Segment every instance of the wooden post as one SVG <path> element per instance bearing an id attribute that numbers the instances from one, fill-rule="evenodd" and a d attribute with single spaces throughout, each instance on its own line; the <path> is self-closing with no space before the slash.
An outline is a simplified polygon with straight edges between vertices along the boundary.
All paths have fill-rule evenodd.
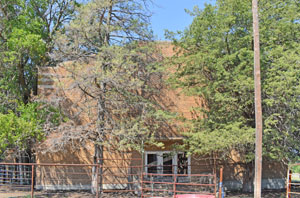
<path id="1" fill-rule="evenodd" d="M 252 0 L 253 23 L 254 48 L 254 71 L 255 93 L 255 110 L 256 132 L 255 155 L 255 170 L 254 193 L 254 198 L 261 198 L 261 189 L 262 169 L 262 118 L 261 95 L 261 85 L 260 62 L 260 54 L 259 33 L 259 29 L 258 8 L 258 4 L 257 0 Z"/>
<path id="2" fill-rule="evenodd" d="M 34 196 L 34 165 L 32 165 L 31 168 L 32 169 L 31 172 L 32 173 L 31 176 L 31 198 L 35 197 Z"/>

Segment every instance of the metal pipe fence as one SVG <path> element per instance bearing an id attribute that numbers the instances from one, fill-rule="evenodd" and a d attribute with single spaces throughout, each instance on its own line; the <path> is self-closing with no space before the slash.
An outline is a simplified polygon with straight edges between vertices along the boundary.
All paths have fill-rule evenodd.
<path id="1" fill-rule="evenodd" d="M 214 182 L 216 179 L 216 174 L 162 174 L 144 173 L 143 188 L 144 193 L 144 197 L 177 197 L 182 194 L 186 194 L 211 195 L 211 197 L 216 197 L 216 188 L 217 184 Z"/>
<path id="2" fill-rule="evenodd" d="M 172 165 L 170 169 L 166 166 L 159 167 L 171 171 L 168 174 L 163 172 L 151 173 L 145 172 L 149 166 L 144 166 L 142 158 L 118 159 L 102 159 L 103 164 L 71 164 L 31 163 L 0 163 L 0 197 L 9 197 L 14 195 L 28 197 L 69 197 L 73 196 L 90 197 L 100 197 L 104 193 L 111 193 L 112 197 L 120 197 L 120 195 L 126 193 L 133 197 L 179 197 L 184 194 L 194 194 L 211 196 L 216 198 L 217 186 L 218 179 L 216 173 L 194 174 L 189 173 L 183 174 L 177 174 L 178 167 Z"/>

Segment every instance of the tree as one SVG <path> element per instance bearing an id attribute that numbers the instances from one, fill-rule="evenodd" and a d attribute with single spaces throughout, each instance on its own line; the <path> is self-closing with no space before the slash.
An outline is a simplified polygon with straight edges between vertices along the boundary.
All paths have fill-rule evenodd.
<path id="1" fill-rule="evenodd" d="M 0 135 L 1 139 L 0 143 L 0 159 L 6 156 L 6 152 L 8 152 L 10 156 L 18 157 L 32 148 L 32 146 L 42 140 L 45 136 L 44 131 L 45 127 L 49 127 L 49 123 L 53 127 L 57 126 L 61 123 L 63 118 L 59 110 L 48 105 L 40 103 L 30 103 L 25 105 L 21 103 L 18 104 L 14 113 L 11 109 L 8 113 L 0 113 L 0 125 L 1 123 Z M 32 157 L 31 153 L 27 153 L 29 157 Z M 19 162 L 25 162 L 19 158 Z"/>
<path id="2" fill-rule="evenodd" d="M 0 160 L 5 159 L 7 156 L 15 158 L 16 162 L 23 163 L 34 162 L 34 145 L 43 140 L 45 136 L 44 130 L 48 127 L 57 127 L 62 120 L 62 116 L 58 110 L 48 105 L 39 103 L 30 103 L 26 104 L 20 103 L 16 105 L 15 111 L 10 110 L 6 113 L 0 113 Z M 18 165 L 18 173 L 15 177 L 19 179 L 18 184 L 29 184 L 31 176 L 26 173 L 29 171 L 33 171 L 30 166 Z"/>
<path id="3" fill-rule="evenodd" d="M 158 51 L 151 41 L 152 36 L 148 26 L 149 22 L 149 14 L 146 0 L 93 0 L 80 8 L 76 17 L 61 33 L 57 34 L 55 45 L 56 51 L 51 55 L 55 60 L 59 60 L 63 62 L 63 67 L 70 72 L 74 82 L 72 86 L 80 90 L 83 95 L 86 111 L 94 112 L 89 114 L 89 132 L 84 134 L 84 138 L 81 132 L 71 131 L 73 137 L 78 136 L 85 141 L 91 141 L 94 145 L 94 163 L 98 163 L 102 164 L 103 152 L 104 146 L 109 149 L 114 145 L 116 150 L 127 150 L 132 149 L 139 150 L 143 150 L 143 143 L 154 143 L 156 129 L 161 121 L 163 121 L 162 114 L 157 104 L 151 100 L 156 91 L 151 84 L 151 77 L 159 74 L 157 61 L 161 59 Z M 94 166 L 93 173 L 92 190 L 95 194 L 97 181 L 96 172 L 96 168 Z M 101 167 L 99 173 L 101 178 L 102 171 Z"/>
<path id="4" fill-rule="evenodd" d="M 72 18 L 72 13 L 76 5 L 78 5 L 75 0 L 20 0 L 14 1 L 4 0 L 0 2 L 0 62 L 1 80 L 4 79 L 3 83 L 10 87 L 9 93 L 14 93 L 17 100 L 21 100 L 25 104 L 30 102 L 31 92 L 36 93 L 37 71 L 37 67 L 49 64 L 48 53 L 52 51 L 52 40 L 57 30 L 63 28 L 63 24 Z"/>
<path id="5" fill-rule="evenodd" d="M 181 87 L 186 94 L 197 96 L 204 99 L 204 106 L 194 109 L 199 112 L 199 118 L 191 120 L 186 135 L 185 145 L 191 153 L 208 154 L 228 159 L 232 151 L 238 151 L 245 168 L 243 190 L 251 190 L 253 176 L 254 144 L 255 126 L 254 103 L 253 60 L 252 17 L 250 1 L 234 0 L 218 0 L 215 6 L 207 5 L 203 10 L 195 9 L 193 13 L 194 19 L 191 25 L 181 34 L 181 38 L 173 40 L 179 51 L 178 55 L 171 60 L 172 65 L 177 66 L 177 70 L 170 80 L 176 87 Z M 295 1 L 281 1 L 275 0 L 269 1 L 261 0 L 259 4 L 260 12 L 260 29 L 263 109 L 264 130 L 263 147 L 263 155 L 265 159 L 269 159 L 287 162 L 299 155 L 299 120 L 299 71 L 299 50 L 300 44 L 299 25 L 299 3 Z"/>
<path id="6" fill-rule="evenodd" d="M 21 119 L 18 109 L 20 105 L 25 105 L 32 102 L 32 95 L 37 95 L 37 67 L 51 64 L 48 54 L 53 50 L 52 41 L 56 31 L 63 28 L 64 23 L 68 22 L 72 17 L 73 10 L 78 5 L 75 0 L 17 0 L 15 1 L 5 0 L 0 1 L 0 111 L 3 115 L 4 120 L 9 118 L 14 119 Z M 32 141 L 32 135 L 37 135 L 36 140 L 41 140 L 33 128 L 29 121 L 24 126 L 29 128 L 23 128 L 24 132 L 32 130 L 31 136 L 23 135 L 29 138 L 28 142 Z M 9 125 L 12 129 L 7 129 L 5 133 L 11 133 L 12 137 L 16 132 L 13 126 Z M 31 148 L 28 148 L 28 154 Z M 39 129 L 43 128 L 42 124 Z"/>

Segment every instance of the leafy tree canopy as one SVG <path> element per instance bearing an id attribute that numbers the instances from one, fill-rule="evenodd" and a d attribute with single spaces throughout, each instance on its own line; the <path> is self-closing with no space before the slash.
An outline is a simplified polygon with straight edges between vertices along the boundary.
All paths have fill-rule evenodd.
<path id="1" fill-rule="evenodd" d="M 254 158 L 255 123 L 254 106 L 253 54 L 253 39 L 251 1 L 237 0 L 218 0 L 215 5 L 207 5 L 202 11 L 196 8 L 191 13 L 194 17 L 192 24 L 180 35 L 180 39 L 175 39 L 172 33 L 168 34 L 178 49 L 178 55 L 171 59 L 172 65 L 177 65 L 177 70 L 169 81 L 176 87 L 181 87 L 186 94 L 201 97 L 205 102 L 201 108 L 196 109 L 199 113 L 199 118 L 190 120 L 189 128 L 185 145 L 191 153 L 208 154 L 214 154 L 225 157 L 233 150 L 239 151 L 244 162 L 251 162 Z M 300 149 L 299 145 L 300 139 L 299 123 L 300 119 L 300 57 L 299 53 L 300 45 L 300 5 L 298 1 L 263 0 L 259 1 L 262 83 L 264 132 L 263 139 L 263 155 L 271 159 L 291 161 L 299 154 Z"/>
<path id="2" fill-rule="evenodd" d="M 69 21 L 72 17 L 72 13 L 77 4 L 75 0 L 18 0 L 14 1 L 6 0 L 0 1 L 0 72 L 1 70 L 0 79 L 7 78 L 2 83 L 10 87 L 9 93 L 15 93 L 13 97 L 26 103 L 30 101 L 31 92 L 36 92 L 37 70 L 37 66 L 43 66 L 49 63 L 48 53 L 52 51 L 52 39 L 56 31 L 62 28 L 65 22 Z"/>
<path id="3" fill-rule="evenodd" d="M 53 50 L 52 39 L 56 31 L 63 28 L 65 23 L 69 21 L 73 15 L 74 8 L 78 6 L 75 0 L 1 0 L 0 3 L 0 108 L 1 122 L 4 127 L 0 129 L 2 140 L 1 154 L 8 148 L 18 148 L 20 152 L 30 148 L 32 142 L 40 140 L 42 136 L 43 122 L 40 121 L 40 110 L 36 109 L 40 106 L 36 104 L 31 100 L 33 94 L 37 94 L 37 67 L 52 64 L 47 54 Z"/>
<path id="4" fill-rule="evenodd" d="M 117 145 L 111 141 L 118 141 L 117 147 L 123 149 L 133 148 L 141 151 L 142 140 L 153 140 L 154 126 L 150 124 L 153 119 L 163 119 L 156 112 L 158 105 L 153 102 L 152 98 L 156 90 L 150 85 L 152 76 L 159 75 L 158 69 L 158 61 L 161 57 L 152 42 L 152 33 L 149 27 L 149 21 L 150 13 L 147 6 L 150 1 L 144 0 L 95 0 L 87 3 L 79 8 L 75 19 L 55 36 L 55 50 L 52 54 L 52 58 L 58 61 L 64 62 L 63 66 L 71 73 L 74 80 L 73 87 L 80 89 L 85 98 L 86 110 L 97 109 L 97 113 L 93 114 L 89 114 L 90 118 L 90 124 L 96 125 L 96 130 L 93 136 L 84 139 L 93 141 L 96 146 L 106 146 Z M 67 60 L 71 60 L 71 62 L 65 62 Z"/>
<path id="5" fill-rule="evenodd" d="M 150 1 L 146 0 L 93 0 L 78 9 L 76 17 L 66 28 L 56 35 L 55 44 L 55 50 L 52 54 L 53 59 L 63 62 L 62 66 L 71 73 L 74 82 L 72 87 L 79 89 L 84 99 L 85 111 L 89 112 L 89 125 L 89 134 L 83 134 L 75 130 L 69 130 L 73 137 L 85 141 L 93 142 L 95 150 L 94 155 L 94 163 L 102 163 L 104 147 L 109 151 L 115 152 L 119 150 L 143 150 L 143 143 L 155 143 L 155 131 L 164 120 L 157 112 L 159 106 L 152 100 L 157 90 L 151 85 L 151 79 L 160 75 L 157 69 L 160 56 L 152 41 L 152 33 L 149 27 L 149 21 L 150 13 L 147 6 Z M 94 167 L 93 172 L 92 193 L 96 188 L 96 170 Z"/>
<path id="6" fill-rule="evenodd" d="M 9 154 L 28 151 L 34 144 L 41 140 L 45 137 L 44 128 L 50 124 L 53 126 L 58 126 L 62 119 L 60 112 L 56 109 L 48 105 L 43 104 L 39 103 L 30 103 L 25 105 L 21 103 L 17 106 L 15 113 L 10 110 L 7 114 L 0 113 L 0 126 L 1 124 L 0 133 L 0 155 L 1 157 L 5 156 L 6 152 L 9 152 Z"/>

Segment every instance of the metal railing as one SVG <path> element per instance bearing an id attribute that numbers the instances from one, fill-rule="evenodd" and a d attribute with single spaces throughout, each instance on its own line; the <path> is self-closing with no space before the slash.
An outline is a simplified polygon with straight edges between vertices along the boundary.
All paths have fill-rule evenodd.
<path id="1" fill-rule="evenodd" d="M 224 197 L 223 180 L 223 169 L 221 166 L 219 174 L 219 179 L 217 176 L 216 167 L 212 167 L 208 168 L 206 164 L 199 164 L 195 165 L 186 165 L 184 174 L 177 165 L 144 165 L 145 172 L 143 173 L 142 190 L 143 197 L 169 197 L 178 198 L 184 194 L 193 194 L 194 197 L 202 195 L 202 196 L 206 195 L 207 197 L 222 198 Z M 203 169 L 210 172 L 203 173 Z M 202 174 L 198 174 L 198 172 L 202 172 Z"/>
<path id="2" fill-rule="evenodd" d="M 218 179 L 216 173 L 208 174 L 176 174 L 174 165 L 170 174 L 156 173 L 146 173 L 142 158 L 132 158 L 130 159 L 102 159 L 103 164 L 71 164 L 31 163 L 0 163 L 0 197 L 12 195 L 38 197 L 50 197 L 53 195 L 61 197 L 70 197 L 74 195 L 85 197 L 101 197 L 101 193 L 129 193 L 131 197 L 152 197 L 164 195 L 166 197 L 178 197 L 182 194 L 196 194 L 209 195 L 216 197 Z M 161 167 L 166 169 L 166 166 Z"/>
<path id="3" fill-rule="evenodd" d="M 193 194 L 210 195 L 215 197 L 216 193 L 216 174 L 163 174 L 143 173 L 144 177 L 149 179 L 148 180 L 144 179 L 143 182 L 143 193 L 144 197 L 176 197 L 180 194 Z M 214 182 L 207 182 L 203 183 L 199 180 L 203 180 L 203 178 L 212 178 Z M 156 180 L 155 177 L 159 177 Z"/>

